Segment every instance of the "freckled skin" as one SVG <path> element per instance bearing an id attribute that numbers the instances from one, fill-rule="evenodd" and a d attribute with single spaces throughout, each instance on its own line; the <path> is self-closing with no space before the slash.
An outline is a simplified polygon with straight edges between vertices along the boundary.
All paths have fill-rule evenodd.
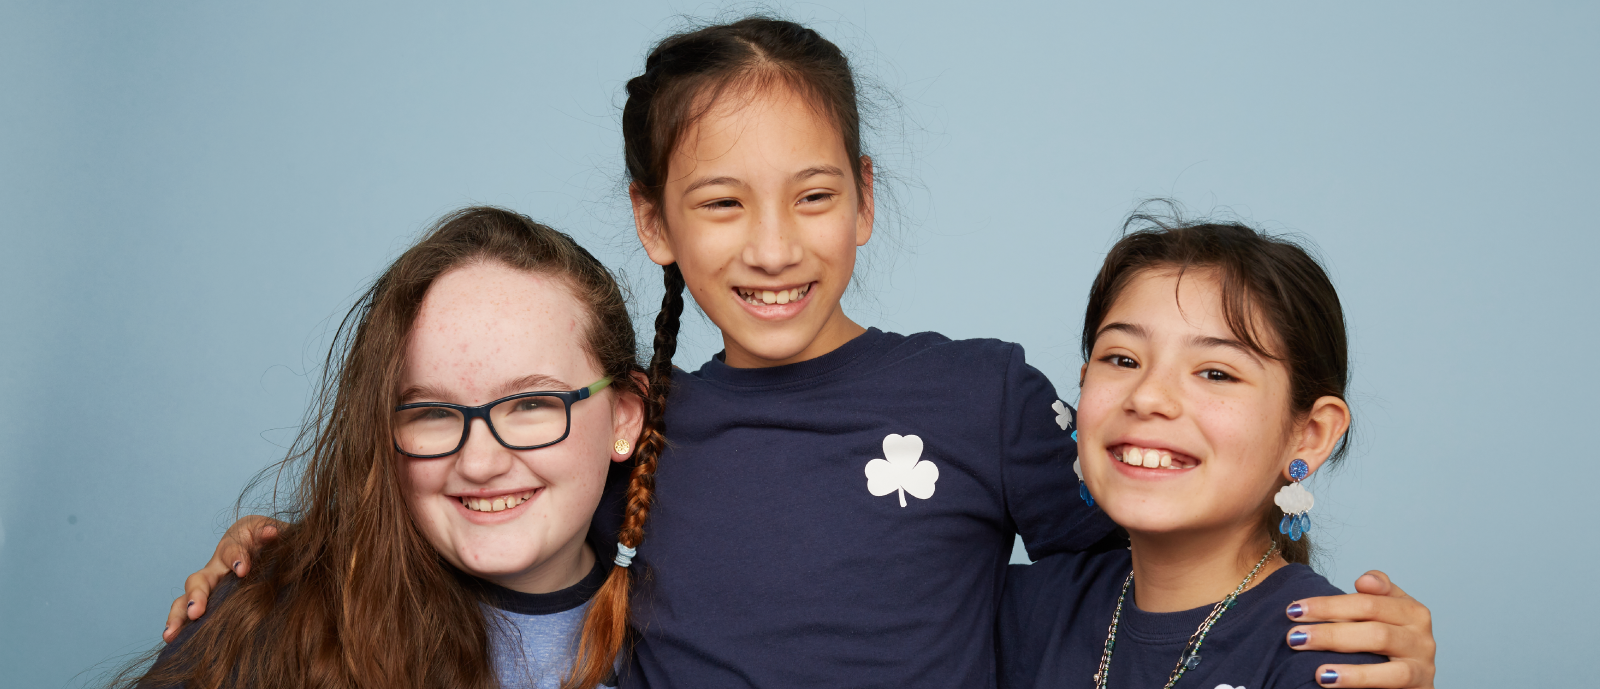
<path id="1" fill-rule="evenodd" d="M 1250 527 L 1277 489 L 1281 468 L 1292 458 L 1293 448 L 1285 434 L 1289 427 L 1289 373 L 1281 363 L 1264 359 L 1259 362 L 1234 349 L 1196 346 L 1190 341 L 1197 336 L 1234 339 L 1222 313 L 1219 284 L 1205 271 L 1189 271 L 1179 286 L 1175 273 L 1148 273 L 1134 278 L 1109 311 L 1102 325 L 1121 322 L 1141 326 L 1152 336 L 1148 340 L 1115 330 L 1101 333 L 1085 370 L 1079 410 L 1081 460 L 1086 482 L 1106 513 L 1130 531 L 1164 533 Z M 1109 448 L 1132 437 L 1197 457 L 1201 465 L 1158 481 L 1134 480 L 1118 472 Z M 1205 371 L 1217 370 L 1235 380 L 1222 382 L 1205 379 Z"/>
<path id="2" fill-rule="evenodd" d="M 863 190 L 858 193 L 841 135 L 834 124 L 788 87 L 774 86 L 758 93 L 729 93 L 674 147 L 660 209 L 650 208 L 637 193 L 633 199 L 640 237 L 653 261 L 662 265 L 677 263 L 693 298 L 722 332 L 728 365 L 743 368 L 773 366 L 807 360 L 829 352 L 865 331 L 845 315 L 839 304 L 853 271 L 857 247 L 865 244 L 872 234 L 873 210 L 870 161 L 863 161 Z M 779 320 L 757 318 L 748 311 L 734 289 L 797 287 L 813 283 L 808 302 L 798 314 Z M 822 167 L 840 170 L 843 175 L 821 174 L 796 178 L 797 173 Z M 733 180 L 689 190 L 697 181 L 710 179 Z"/>
<path id="3" fill-rule="evenodd" d="M 448 561 L 467 572 L 518 591 L 538 593 L 562 589 L 579 581 L 593 564 L 594 555 L 583 539 L 601 494 L 610 461 L 627 459 L 612 452 L 612 442 L 621 437 L 636 445 L 642 417 L 641 401 L 611 387 L 573 406 L 570 437 L 554 446 L 517 452 L 499 444 L 481 421 L 474 422 L 464 449 L 448 457 L 423 460 L 396 455 L 406 466 L 409 507 L 425 537 Z M 580 338 L 584 308 L 560 281 L 519 271 L 498 263 L 464 265 L 440 277 L 428 291 L 408 343 L 401 389 L 419 386 L 441 391 L 441 399 L 414 399 L 476 406 L 527 389 L 499 390 L 502 385 L 535 373 L 553 377 L 572 389 L 586 386 L 603 377 Z M 540 489 L 512 521 L 479 525 L 467 519 L 456 495 L 479 491 L 494 493 Z"/>

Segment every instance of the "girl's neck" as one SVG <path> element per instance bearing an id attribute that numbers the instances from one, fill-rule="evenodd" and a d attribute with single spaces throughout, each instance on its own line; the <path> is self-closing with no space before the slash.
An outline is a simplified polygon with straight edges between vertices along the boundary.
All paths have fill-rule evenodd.
<path id="1" fill-rule="evenodd" d="M 539 594 L 550 593 L 568 588 L 577 584 L 593 569 L 596 558 L 595 553 L 581 536 L 575 543 L 525 571 L 508 575 L 478 576 L 505 588 L 522 593 Z"/>
<path id="2" fill-rule="evenodd" d="M 790 354 L 778 354 L 776 358 L 771 358 L 742 345 L 724 332 L 724 363 L 733 368 L 766 368 L 796 363 L 820 357 L 837 349 L 865 332 L 865 328 L 851 320 L 841 309 L 836 308 L 813 338 L 800 351 Z"/>
<path id="3" fill-rule="evenodd" d="M 1164 533 L 1155 534 L 1130 532 L 1135 601 L 1139 609 L 1149 612 L 1176 612 L 1213 604 L 1225 598 L 1233 591 L 1267 551 L 1271 542 L 1256 523 L 1223 531 Z M 1259 570 L 1250 584 L 1251 589 L 1273 572 L 1287 564 L 1276 552 Z"/>

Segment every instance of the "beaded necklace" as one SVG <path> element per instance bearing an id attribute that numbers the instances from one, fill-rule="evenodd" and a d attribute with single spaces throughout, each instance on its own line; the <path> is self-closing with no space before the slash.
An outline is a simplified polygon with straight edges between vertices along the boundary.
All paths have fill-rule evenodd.
<path id="1" fill-rule="evenodd" d="M 1164 689 L 1171 689 L 1186 671 L 1198 667 L 1201 660 L 1199 652 L 1207 634 L 1226 610 L 1234 606 L 1238 597 L 1261 568 L 1277 550 L 1277 544 L 1273 543 L 1266 553 L 1232 593 L 1215 605 L 1211 612 L 1188 641 Z M 1133 581 L 1133 574 L 1131 570 L 1121 589 L 1098 670 L 1094 676 L 1096 689 L 1106 689 L 1108 685 L 1110 663 L 1126 594 Z"/>

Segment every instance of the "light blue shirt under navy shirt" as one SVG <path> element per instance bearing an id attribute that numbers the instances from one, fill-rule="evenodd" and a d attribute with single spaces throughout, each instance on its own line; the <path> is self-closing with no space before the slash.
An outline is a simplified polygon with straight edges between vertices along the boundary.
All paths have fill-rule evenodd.
<path id="1" fill-rule="evenodd" d="M 598 558 L 590 573 L 573 586 L 555 592 L 540 594 L 521 593 L 481 580 L 475 580 L 486 595 L 485 614 L 490 626 L 491 654 L 501 686 L 506 689 L 558 689 L 573 667 L 577 639 L 592 597 L 604 581 L 608 572 Z"/>

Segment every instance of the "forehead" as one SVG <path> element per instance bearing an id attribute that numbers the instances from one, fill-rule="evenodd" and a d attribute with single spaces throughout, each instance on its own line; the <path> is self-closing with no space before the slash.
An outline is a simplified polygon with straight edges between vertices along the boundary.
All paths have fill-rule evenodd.
<path id="1" fill-rule="evenodd" d="M 1229 332 L 1222 301 L 1222 289 L 1219 277 L 1214 270 L 1192 268 L 1182 272 L 1175 268 L 1143 269 L 1130 278 L 1107 312 L 1105 322 L 1164 322 L 1168 326 L 1200 331 L 1210 335 Z"/>
<path id="2" fill-rule="evenodd" d="M 459 267 L 440 276 L 428 290 L 408 340 L 405 366 L 407 383 L 449 384 L 453 387 L 475 388 L 500 384 L 506 376 L 515 378 L 539 372 L 565 379 L 590 369 L 585 343 L 586 314 L 565 280 L 544 274 L 518 270 L 497 262 L 482 262 Z"/>
<path id="3" fill-rule="evenodd" d="M 780 165 L 793 159 L 825 157 L 842 160 L 848 157 L 840 131 L 829 114 L 792 86 L 781 80 L 768 80 L 722 91 L 709 109 L 684 131 L 679 143 L 673 150 L 672 165 L 746 164 L 760 160 Z"/>

